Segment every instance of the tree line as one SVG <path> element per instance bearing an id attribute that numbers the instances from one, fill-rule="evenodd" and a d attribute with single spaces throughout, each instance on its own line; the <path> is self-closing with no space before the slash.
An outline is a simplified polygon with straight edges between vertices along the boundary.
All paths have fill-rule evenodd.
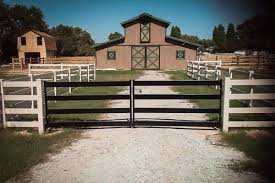
<path id="1" fill-rule="evenodd" d="M 189 35 L 181 33 L 181 29 L 177 26 L 173 26 L 171 30 L 171 36 L 177 38 L 201 44 L 202 46 L 201 50 L 206 50 L 205 48 L 213 47 L 213 52 L 233 52 L 236 50 L 242 50 L 240 49 L 246 50 L 265 51 L 274 52 L 275 48 L 274 34 L 275 30 L 274 22 L 271 16 L 263 15 L 257 15 L 247 20 L 240 24 L 236 27 L 231 23 L 229 23 L 226 31 L 222 24 L 215 26 L 213 30 L 212 39 L 201 39 L 196 36 Z"/>

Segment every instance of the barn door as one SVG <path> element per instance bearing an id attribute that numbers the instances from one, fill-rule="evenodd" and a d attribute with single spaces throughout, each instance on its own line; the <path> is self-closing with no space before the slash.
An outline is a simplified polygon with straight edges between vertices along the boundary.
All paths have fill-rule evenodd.
<path id="1" fill-rule="evenodd" d="M 133 46 L 132 49 L 132 69 L 145 69 L 145 58 L 146 54 L 145 54 L 146 52 L 145 47 L 139 46 Z"/>
<path id="2" fill-rule="evenodd" d="M 146 48 L 146 69 L 159 69 L 160 67 L 160 51 L 159 46 L 149 46 L 147 47 Z"/>

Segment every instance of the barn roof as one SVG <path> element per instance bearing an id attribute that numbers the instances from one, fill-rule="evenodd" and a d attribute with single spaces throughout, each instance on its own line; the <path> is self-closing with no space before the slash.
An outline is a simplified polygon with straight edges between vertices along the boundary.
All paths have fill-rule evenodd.
<path id="1" fill-rule="evenodd" d="M 42 37 L 47 37 L 54 38 L 54 37 L 44 32 L 39 31 L 35 30 L 33 30 L 31 31 L 37 34 Z"/>
<path id="2" fill-rule="evenodd" d="M 104 49 L 104 48 L 112 46 L 118 44 L 123 43 L 125 39 L 125 37 L 121 37 L 121 38 L 114 39 L 106 42 L 100 43 L 94 45 L 93 48 L 95 48 L 95 50 Z"/>
<path id="3" fill-rule="evenodd" d="M 201 46 L 200 44 L 195 43 L 181 39 L 176 38 L 168 36 L 166 36 L 165 39 L 166 42 L 169 42 L 173 44 L 177 44 L 181 46 L 188 46 L 192 48 L 197 48 Z"/>
<path id="4" fill-rule="evenodd" d="M 142 21 L 153 21 L 157 23 L 159 23 L 165 27 L 166 29 L 170 24 L 171 23 L 167 21 L 154 16 L 148 13 L 144 13 L 140 14 L 140 15 L 133 18 L 125 21 L 120 24 L 124 27 L 124 28 L 137 22 Z"/>

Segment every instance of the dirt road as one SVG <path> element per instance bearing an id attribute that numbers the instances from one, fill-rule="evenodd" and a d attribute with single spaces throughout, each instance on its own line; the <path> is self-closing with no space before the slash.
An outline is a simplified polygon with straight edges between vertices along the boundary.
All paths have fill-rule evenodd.
<path id="1" fill-rule="evenodd" d="M 92 183 L 113 182 L 123 183 L 134 182 L 150 182 L 159 183 L 176 182 L 180 183 L 195 182 L 235 182 L 245 182 L 250 183 L 263 181 L 257 174 L 248 172 L 236 173 L 229 169 L 228 166 L 231 162 L 245 159 L 244 155 L 240 152 L 228 147 L 213 145 L 206 138 L 219 132 L 212 129 L 158 128 L 108 128 L 106 129 L 96 129 L 86 130 L 83 138 L 74 143 L 60 153 L 50 157 L 48 161 L 32 168 L 20 181 L 59 183 L 82 182 Z M 192 105 L 188 101 L 178 100 L 168 101 L 140 101 L 137 105 L 165 107 L 169 106 L 176 107 L 184 107 Z M 184 114 L 179 115 L 171 114 L 157 114 L 153 115 L 148 114 L 136 116 L 146 118 L 150 117 L 159 118 L 160 116 L 165 118 L 196 119 L 201 120 L 207 117 L 203 114 L 196 115 Z M 167 75 L 160 73 L 151 71 L 147 71 L 140 79 L 144 80 L 163 79 L 168 79 Z M 139 88 L 146 93 L 174 93 L 169 87 L 155 88 L 153 89 Z M 123 102 L 113 102 L 112 107 L 122 107 L 128 104 Z M 112 114 L 110 115 L 105 115 L 103 119 L 109 119 L 119 117 Z"/>

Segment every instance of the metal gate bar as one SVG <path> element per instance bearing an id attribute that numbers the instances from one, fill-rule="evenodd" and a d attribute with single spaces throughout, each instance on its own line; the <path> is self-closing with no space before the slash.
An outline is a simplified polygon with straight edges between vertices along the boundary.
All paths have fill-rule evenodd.
<path id="1" fill-rule="evenodd" d="M 112 81 L 108 82 L 44 82 L 45 92 L 48 87 L 91 87 L 114 86 L 128 86 L 131 93 L 122 95 L 117 93 L 116 95 L 110 94 L 82 95 L 55 96 L 49 96 L 46 91 L 45 94 L 46 115 L 47 117 L 46 122 L 46 126 L 50 127 L 67 126 L 131 126 L 132 120 L 132 111 L 131 104 L 132 92 L 131 81 Z M 89 113 L 128 113 L 130 114 L 128 123 L 115 121 L 99 121 L 93 120 L 95 121 L 79 122 L 65 122 L 53 123 L 49 122 L 48 117 L 49 114 L 86 114 Z M 129 108 L 90 108 L 74 109 L 70 108 L 66 109 L 48 109 L 48 101 L 78 101 L 80 100 L 129 100 L 130 102 Z"/>
<path id="2" fill-rule="evenodd" d="M 218 121 L 214 122 L 208 121 L 201 122 L 171 121 L 170 122 L 158 120 L 159 121 L 138 121 L 134 118 L 136 113 L 219 113 L 219 122 L 221 117 L 221 98 L 222 80 L 202 80 L 198 81 L 190 80 L 182 81 L 184 80 L 176 81 L 135 81 L 134 79 L 133 84 L 134 88 L 133 89 L 134 92 L 136 86 L 193 86 L 209 86 L 214 85 L 220 87 L 220 94 L 133 94 L 134 98 L 133 103 L 133 127 L 136 125 L 147 125 L 170 126 L 175 126 L 188 125 L 193 124 L 190 126 L 218 126 Z M 135 108 L 135 101 L 138 99 L 144 99 L 151 100 L 158 99 L 162 100 L 173 99 L 212 99 L 217 100 L 218 98 L 220 103 L 219 108 Z"/>
<path id="3" fill-rule="evenodd" d="M 219 123 L 221 116 L 222 81 L 211 80 L 203 81 L 185 80 L 187 81 L 138 81 L 132 80 L 130 81 L 120 81 L 98 82 L 44 82 L 45 91 L 49 87 L 90 87 L 113 86 L 125 86 L 129 87 L 130 93 L 128 94 L 113 94 L 79 95 L 57 96 L 50 96 L 45 93 L 46 117 L 50 114 L 74 114 L 97 113 L 129 113 L 129 118 L 128 123 L 116 121 L 110 121 L 106 120 L 96 121 L 98 120 L 83 122 L 70 122 L 50 123 L 46 118 L 46 126 L 50 127 L 67 126 L 84 126 L 82 127 L 91 126 L 126 126 L 135 127 L 135 125 L 143 125 L 166 126 L 217 126 Z M 219 100 L 220 102 L 219 108 L 145 108 L 138 108 L 134 105 L 136 100 L 143 100 L 141 99 L 152 100 L 156 99 L 161 100 L 186 99 L 204 99 Z M 209 86 L 214 85 L 220 87 L 220 94 L 135 94 L 135 90 L 136 86 L 193 86 Z M 81 100 L 129 100 L 130 105 L 129 108 L 93 108 L 75 109 L 71 108 L 63 109 L 48 109 L 48 101 L 79 101 Z M 202 121 L 168 120 L 162 119 L 146 121 L 135 120 L 135 113 L 219 113 L 219 121 Z"/>

